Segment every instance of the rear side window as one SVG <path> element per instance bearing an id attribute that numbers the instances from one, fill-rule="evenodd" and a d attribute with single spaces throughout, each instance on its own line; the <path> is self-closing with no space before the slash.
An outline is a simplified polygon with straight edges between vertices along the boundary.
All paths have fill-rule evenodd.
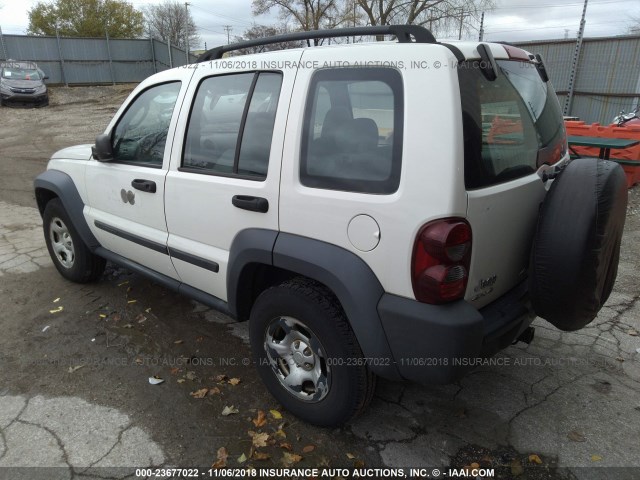
<path id="1" fill-rule="evenodd" d="M 203 80 L 198 89 L 190 117 L 185 142 L 182 166 L 181 170 L 226 176 L 237 176 L 254 180 L 263 180 L 267 173 L 275 118 L 282 80 L 282 74 L 267 72 L 256 73 L 248 73 L 211 77 Z"/>
<path id="2" fill-rule="evenodd" d="M 301 154 L 300 177 L 302 185 L 316 188 L 364 193 L 387 194 L 395 192 L 399 185 L 402 153 L 403 101 L 402 79 L 400 73 L 395 70 L 386 68 L 345 68 L 318 71 L 312 79 L 306 106 Z"/>
<path id="3" fill-rule="evenodd" d="M 565 131 L 560 107 L 555 93 L 550 83 L 542 81 L 534 65 L 529 62 L 498 60 L 498 66 L 501 73 L 495 81 L 488 81 L 481 72 L 477 62 L 464 63 L 459 71 L 463 116 L 465 160 L 465 183 L 468 190 L 486 187 L 528 175 L 536 171 L 542 159 L 546 157 L 548 152 L 557 148 L 562 149 L 565 142 Z"/>

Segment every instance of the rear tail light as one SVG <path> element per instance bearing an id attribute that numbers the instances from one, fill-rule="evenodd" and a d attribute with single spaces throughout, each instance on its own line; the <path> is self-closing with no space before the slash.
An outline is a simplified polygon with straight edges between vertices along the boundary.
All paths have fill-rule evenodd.
<path id="1" fill-rule="evenodd" d="M 416 238 L 411 265 L 413 290 L 417 300 L 424 303 L 437 304 L 450 302 L 464 297 L 467 285 L 471 255 L 472 239 L 471 228 L 467 221 L 461 218 L 450 218 L 430 222 L 421 228 Z"/>

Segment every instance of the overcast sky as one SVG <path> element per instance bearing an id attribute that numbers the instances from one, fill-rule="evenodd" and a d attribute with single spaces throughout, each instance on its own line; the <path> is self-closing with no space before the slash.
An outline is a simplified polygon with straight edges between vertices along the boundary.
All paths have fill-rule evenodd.
<path id="1" fill-rule="evenodd" d="M 578 28 L 583 5 L 582 0 L 537 0 L 496 0 L 497 7 L 485 15 L 485 40 L 523 41 L 527 40 L 564 38 L 566 33 L 570 37 L 575 37 Z M 210 48 L 227 41 L 225 25 L 232 27 L 231 36 L 239 35 L 254 22 L 266 24 L 277 22 L 277 12 L 265 17 L 255 17 L 251 15 L 251 0 L 190 0 L 190 8 L 203 42 Z M 640 19 L 640 0 L 590 0 L 587 8 L 586 36 L 608 36 L 625 34 L 631 23 L 631 16 Z M 38 0 L 0 0 L 0 26 L 5 34 L 24 34 L 28 24 L 27 12 Z M 159 1 L 158 0 L 131 0 L 136 9 Z M 477 39 L 477 33 L 473 33 L 473 37 Z"/>

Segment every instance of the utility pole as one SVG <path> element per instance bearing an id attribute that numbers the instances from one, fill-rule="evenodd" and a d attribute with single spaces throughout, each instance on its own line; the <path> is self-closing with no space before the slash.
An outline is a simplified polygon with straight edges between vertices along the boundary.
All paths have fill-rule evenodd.
<path id="1" fill-rule="evenodd" d="M 186 64 L 190 64 L 190 56 L 189 35 L 190 35 L 189 28 L 189 13 L 188 6 L 191 5 L 187 2 L 185 2 L 185 34 L 186 56 Z"/>
<path id="2" fill-rule="evenodd" d="M 485 14 L 486 13 L 482 12 L 481 19 L 479 34 L 479 41 L 481 42 L 483 41 L 484 31 L 484 20 Z"/>
<path id="3" fill-rule="evenodd" d="M 230 34 L 233 28 L 231 25 L 225 25 L 224 28 L 225 32 L 227 33 L 228 45 L 230 44 Z"/>
<path id="4" fill-rule="evenodd" d="M 586 20 L 586 13 L 588 0 L 585 0 L 575 48 L 572 63 L 569 80 L 567 96 L 565 100 L 564 109 L 564 115 L 569 116 L 572 106 L 577 73 L 577 69 L 581 50 Z"/>

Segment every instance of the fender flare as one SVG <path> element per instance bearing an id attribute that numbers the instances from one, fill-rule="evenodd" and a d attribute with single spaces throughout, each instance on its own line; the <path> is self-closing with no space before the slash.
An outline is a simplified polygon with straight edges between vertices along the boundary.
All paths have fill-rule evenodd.
<path id="1" fill-rule="evenodd" d="M 401 380 L 384 330 L 378 312 L 377 307 L 384 293 L 384 289 L 374 273 L 361 258 L 345 249 L 325 242 L 292 234 L 260 229 L 248 229 L 239 233 L 234 240 L 231 248 L 228 267 L 227 281 L 229 309 L 236 316 L 240 305 L 250 300 L 250 293 L 239 287 L 246 284 L 242 279 L 242 275 L 249 275 L 247 267 L 251 264 L 266 264 L 304 276 L 323 284 L 335 294 L 342 306 L 359 343 L 365 358 L 370 359 L 369 368 L 375 373 L 386 378 Z"/>
<path id="2" fill-rule="evenodd" d="M 94 251 L 101 246 L 89 228 L 83 213 L 84 207 L 84 203 L 71 177 L 67 174 L 61 171 L 52 169 L 44 172 L 37 176 L 34 181 L 34 186 L 36 199 L 41 216 L 43 215 L 47 203 L 54 195 L 60 199 L 74 226 L 84 242 L 90 250 Z"/>

